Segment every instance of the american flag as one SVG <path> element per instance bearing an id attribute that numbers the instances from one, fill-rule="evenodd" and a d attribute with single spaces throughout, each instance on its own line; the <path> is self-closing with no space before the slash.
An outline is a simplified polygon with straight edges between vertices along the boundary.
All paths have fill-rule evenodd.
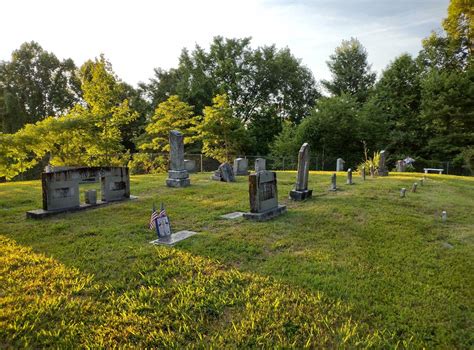
<path id="1" fill-rule="evenodd" d="M 163 206 L 159 213 L 156 210 L 154 205 L 153 210 L 151 216 L 149 225 L 149 229 L 152 230 L 156 228 L 156 220 L 167 215 L 166 214 L 164 207 L 163 209 Z"/>

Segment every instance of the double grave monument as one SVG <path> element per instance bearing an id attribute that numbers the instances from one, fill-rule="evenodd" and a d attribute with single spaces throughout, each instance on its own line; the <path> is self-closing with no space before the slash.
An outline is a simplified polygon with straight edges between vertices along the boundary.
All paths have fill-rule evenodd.
<path id="1" fill-rule="evenodd" d="M 66 167 L 42 173 L 42 186 L 43 208 L 26 212 L 28 218 L 41 218 L 68 211 L 77 211 L 99 206 L 113 202 L 137 198 L 130 195 L 130 186 L 129 169 L 126 167 Z M 79 184 L 101 182 L 101 200 L 97 201 L 95 190 L 86 191 L 86 203 L 81 204 L 80 199 Z"/>

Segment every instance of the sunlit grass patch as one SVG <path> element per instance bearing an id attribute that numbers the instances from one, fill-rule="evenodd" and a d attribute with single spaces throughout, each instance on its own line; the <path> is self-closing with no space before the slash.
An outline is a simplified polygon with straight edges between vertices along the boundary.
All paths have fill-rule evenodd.
<path id="1" fill-rule="evenodd" d="M 2 254 L 2 279 L 10 282 L 0 284 L 2 339 L 8 347 L 56 347 L 210 347 L 220 348 L 277 347 L 382 347 L 468 348 L 472 344 L 473 324 L 474 258 L 473 241 L 474 181 L 470 178 L 430 175 L 416 193 L 407 192 L 407 198 L 400 198 L 399 189 L 419 180 L 423 174 L 408 174 L 363 180 L 354 176 L 355 186 L 345 186 L 345 173 L 338 174 L 339 193 L 328 192 L 330 173 L 311 172 L 309 183 L 315 194 L 311 200 L 295 203 L 287 198 L 294 184 L 295 172 L 278 172 L 279 202 L 288 206 L 287 213 L 270 222 L 254 223 L 243 219 L 222 221 L 218 216 L 235 211 L 248 211 L 248 178 L 239 176 L 236 183 L 226 184 L 209 180 L 210 174 L 192 174 L 190 187 L 181 190 L 165 187 L 166 174 L 131 177 L 131 192 L 140 199 L 83 212 L 65 214 L 39 221 L 25 219 L 25 211 L 41 207 L 40 181 L 0 184 L 0 233 L 9 238 L 1 241 Z M 148 242 L 156 236 L 147 229 L 152 204 L 165 203 L 174 230 L 191 229 L 200 233 L 171 249 L 151 246 Z M 441 210 L 448 211 L 448 223 L 441 223 Z"/>

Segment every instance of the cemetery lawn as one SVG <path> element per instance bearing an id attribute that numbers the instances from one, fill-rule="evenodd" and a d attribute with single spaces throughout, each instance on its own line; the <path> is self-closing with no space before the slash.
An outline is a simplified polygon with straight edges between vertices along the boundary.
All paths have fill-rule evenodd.
<path id="1" fill-rule="evenodd" d="M 313 188 L 313 198 L 305 202 L 290 202 L 287 198 L 295 180 L 296 172 L 277 172 L 280 203 L 288 205 L 288 213 L 264 224 L 241 219 L 229 221 L 218 218 L 221 214 L 249 210 L 247 177 L 239 177 L 237 183 L 220 183 L 209 180 L 210 174 L 192 174 L 190 188 L 178 189 L 164 187 L 166 175 L 131 176 L 131 192 L 138 200 L 40 220 L 25 219 L 25 211 L 41 207 L 41 183 L 37 181 L 0 184 L 0 348 L 143 347 L 169 348 L 295 348 L 362 347 L 385 348 L 474 348 L 474 178 L 430 174 L 417 193 L 407 192 L 407 198 L 398 198 L 401 186 L 409 189 L 421 174 L 404 174 L 362 181 L 354 174 L 355 186 L 345 185 L 345 174 L 338 173 L 339 192 L 328 192 L 330 173 L 316 172 L 310 174 L 309 188 Z M 165 203 L 174 231 L 190 229 L 201 233 L 170 248 L 149 245 L 156 235 L 147 228 L 152 203 Z M 448 212 L 448 222 L 444 224 L 439 219 L 442 209 Z"/>

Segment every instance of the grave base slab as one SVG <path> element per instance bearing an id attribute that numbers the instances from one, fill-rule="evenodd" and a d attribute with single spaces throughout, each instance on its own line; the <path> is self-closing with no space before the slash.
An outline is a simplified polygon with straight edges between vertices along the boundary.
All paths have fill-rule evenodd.
<path id="1" fill-rule="evenodd" d="M 176 188 L 181 187 L 185 187 L 190 186 L 190 180 L 189 178 L 179 179 L 173 179 L 169 178 L 167 179 L 166 180 L 166 185 L 169 187 L 174 187 Z"/>
<path id="2" fill-rule="evenodd" d="M 175 244 L 192 236 L 197 234 L 197 232 L 185 230 L 174 233 L 167 237 L 162 237 L 158 239 L 151 241 L 150 240 L 150 244 L 159 245 L 164 245 L 171 246 Z"/>
<path id="3" fill-rule="evenodd" d="M 244 212 L 231 212 L 233 213 L 224 214 L 226 215 L 221 215 L 220 218 L 226 219 L 230 220 L 239 218 L 243 216 L 244 214 Z"/>
<path id="4" fill-rule="evenodd" d="M 312 197 L 312 190 L 303 190 L 305 191 L 292 190 L 289 195 L 292 200 L 297 201 L 302 201 L 308 199 Z"/>
<path id="5" fill-rule="evenodd" d="M 278 207 L 259 213 L 253 213 L 249 212 L 242 215 L 246 219 L 257 221 L 266 221 L 278 216 L 286 212 L 287 208 L 285 205 L 278 205 Z"/>
<path id="6" fill-rule="evenodd" d="M 108 201 L 98 201 L 94 204 L 89 204 L 83 203 L 76 207 L 67 208 L 54 210 L 47 210 L 41 209 L 31 210 L 26 212 L 26 218 L 39 219 L 45 218 L 64 213 L 70 213 L 89 209 L 93 209 L 116 203 L 126 202 L 126 201 L 139 199 L 137 198 L 139 197 L 130 195 L 130 198 L 120 199 L 122 200 Z"/>

